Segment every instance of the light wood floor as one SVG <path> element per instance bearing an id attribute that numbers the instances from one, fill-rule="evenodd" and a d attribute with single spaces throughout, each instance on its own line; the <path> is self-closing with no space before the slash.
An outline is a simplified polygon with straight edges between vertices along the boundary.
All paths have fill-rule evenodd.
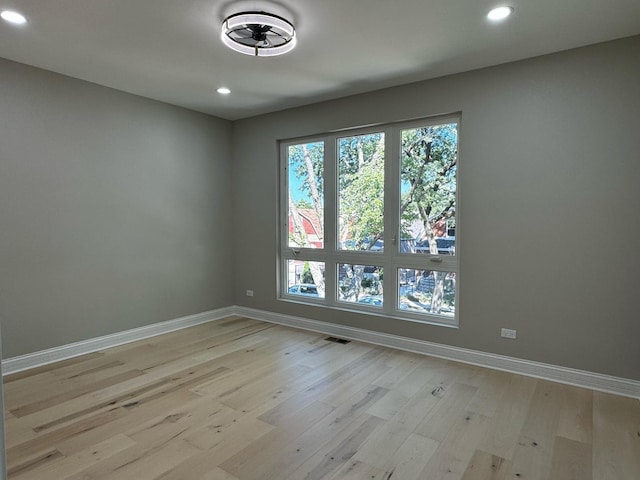
<path id="1" fill-rule="evenodd" d="M 289 479 L 410 480 L 415 479 L 640 480 L 640 401 L 354 342 L 344 345 L 326 341 L 325 336 L 239 318 L 207 324 L 14 375 L 5 379 L 7 446 L 10 479 L 127 479 L 226 480 Z"/>

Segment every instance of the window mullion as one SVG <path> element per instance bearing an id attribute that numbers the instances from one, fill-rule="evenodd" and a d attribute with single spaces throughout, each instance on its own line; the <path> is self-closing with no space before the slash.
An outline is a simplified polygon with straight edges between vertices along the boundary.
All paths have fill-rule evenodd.
<path id="1" fill-rule="evenodd" d="M 328 304 L 335 305 L 337 296 L 336 291 L 337 278 L 335 257 L 337 237 L 337 192 L 336 137 L 332 135 L 325 138 L 324 179 L 325 190 L 324 195 L 325 208 L 324 231 L 325 236 L 324 240 L 325 264 L 325 299 Z"/>
<path id="2" fill-rule="evenodd" d="M 399 129 L 390 126 L 385 129 L 385 175 L 384 198 L 385 205 L 384 209 L 385 247 L 384 278 L 384 308 L 385 313 L 392 313 L 395 307 L 395 299 L 397 295 L 397 270 L 396 261 L 401 240 L 399 230 L 399 199 L 396 193 L 399 182 Z"/>

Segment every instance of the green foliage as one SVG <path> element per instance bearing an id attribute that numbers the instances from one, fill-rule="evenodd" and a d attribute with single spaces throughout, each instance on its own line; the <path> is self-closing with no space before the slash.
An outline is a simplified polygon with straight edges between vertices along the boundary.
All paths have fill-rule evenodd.
<path id="1" fill-rule="evenodd" d="M 306 199 L 300 199 L 295 204 L 298 209 L 311 209 L 314 207 L 313 206 L 310 201 L 309 201 Z"/>
<path id="2" fill-rule="evenodd" d="M 401 178 L 402 186 L 402 234 L 407 235 L 411 223 L 420 219 L 426 227 L 432 227 L 437 221 L 452 217 L 455 213 L 457 154 L 457 124 L 445 124 L 406 130 L 402 132 Z"/>
<path id="3" fill-rule="evenodd" d="M 311 284 L 315 283 L 312 274 L 310 267 L 309 262 L 305 262 L 304 265 L 302 274 L 301 283 L 307 283 Z"/>
<path id="4" fill-rule="evenodd" d="M 444 281 L 443 304 L 451 307 L 455 307 L 455 276 L 449 275 Z"/>
<path id="5" fill-rule="evenodd" d="M 339 197 L 340 237 L 350 242 L 348 248 L 358 250 L 368 250 L 382 237 L 384 230 L 383 212 L 384 208 L 384 137 L 382 133 L 341 138 L 339 142 Z"/>
<path id="6" fill-rule="evenodd" d="M 340 138 L 338 143 L 339 153 L 339 169 L 340 173 L 339 186 L 341 190 L 348 186 L 350 176 L 356 175 L 364 163 L 368 163 L 378 154 L 382 154 L 385 152 L 379 150 L 380 146 L 380 142 L 384 140 L 384 134 L 379 133 L 373 134 L 359 135 L 348 137 Z"/>

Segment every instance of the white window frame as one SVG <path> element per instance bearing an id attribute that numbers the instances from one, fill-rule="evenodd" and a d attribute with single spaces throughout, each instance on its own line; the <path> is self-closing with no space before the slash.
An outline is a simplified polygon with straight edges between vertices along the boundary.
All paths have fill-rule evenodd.
<path id="1" fill-rule="evenodd" d="M 459 326 L 460 278 L 459 272 L 460 256 L 460 196 L 459 192 L 461 115 L 459 113 L 404 122 L 342 130 L 326 134 L 279 141 L 280 163 L 280 195 L 278 241 L 277 296 L 279 300 L 363 313 L 395 319 L 453 327 Z M 400 141 L 402 131 L 413 128 L 457 123 L 458 142 L 456 172 L 456 202 L 455 206 L 456 226 L 455 255 L 433 255 L 429 253 L 402 253 L 395 242 L 400 238 Z M 338 189 L 337 154 L 339 138 L 381 132 L 385 135 L 384 173 L 385 177 L 384 202 L 384 252 L 338 250 L 337 226 L 338 216 Z M 288 217 L 289 210 L 288 201 L 288 148 L 291 146 L 324 141 L 324 177 L 323 182 L 324 200 L 324 248 L 289 248 Z M 453 317 L 424 313 L 417 313 L 400 309 L 398 303 L 398 272 L 401 268 L 454 272 L 456 276 L 455 313 Z M 337 290 L 338 264 L 378 265 L 384 268 L 383 307 L 377 307 L 369 305 L 338 300 Z M 287 267 L 289 260 L 297 260 L 323 262 L 325 266 L 325 298 L 288 294 Z"/>

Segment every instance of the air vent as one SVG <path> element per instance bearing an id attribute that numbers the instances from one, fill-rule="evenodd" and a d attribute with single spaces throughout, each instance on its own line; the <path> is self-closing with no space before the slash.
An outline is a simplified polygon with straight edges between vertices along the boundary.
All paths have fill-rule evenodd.
<path id="1" fill-rule="evenodd" d="M 350 340 L 343 339 L 335 337 L 328 337 L 324 340 L 328 341 L 341 344 L 346 344 L 350 343 Z"/>

